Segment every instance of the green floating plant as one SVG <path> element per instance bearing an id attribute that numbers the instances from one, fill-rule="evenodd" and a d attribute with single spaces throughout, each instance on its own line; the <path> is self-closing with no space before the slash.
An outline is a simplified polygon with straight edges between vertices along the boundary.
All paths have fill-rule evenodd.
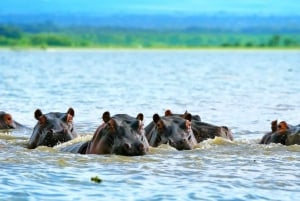
<path id="1" fill-rule="evenodd" d="M 93 176 L 95 177 L 91 177 L 91 181 L 95 182 L 96 183 L 100 183 L 103 181 L 97 176 Z"/>

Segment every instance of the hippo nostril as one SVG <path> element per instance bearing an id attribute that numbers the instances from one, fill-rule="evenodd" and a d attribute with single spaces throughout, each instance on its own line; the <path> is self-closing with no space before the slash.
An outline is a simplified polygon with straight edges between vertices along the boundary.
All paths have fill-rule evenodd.
<path id="1" fill-rule="evenodd" d="M 124 146 L 125 149 L 128 150 L 130 149 L 130 145 L 127 143 L 125 143 Z"/>
<path id="2" fill-rule="evenodd" d="M 139 145 L 139 149 L 142 150 L 144 150 L 144 146 L 141 142 Z"/>
<path id="3" fill-rule="evenodd" d="M 186 139 L 182 139 L 181 142 L 181 144 L 185 144 L 189 141 Z"/>

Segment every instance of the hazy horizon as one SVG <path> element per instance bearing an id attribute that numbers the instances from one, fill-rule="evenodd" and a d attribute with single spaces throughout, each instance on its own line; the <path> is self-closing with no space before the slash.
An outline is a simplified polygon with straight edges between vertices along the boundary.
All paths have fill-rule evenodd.
<path id="1" fill-rule="evenodd" d="M 0 14 L 24 14 L 47 13 L 78 13 L 106 15 L 111 14 L 168 14 L 172 13 L 183 14 L 214 14 L 221 13 L 237 15 L 269 15 L 273 16 L 280 15 L 278 16 L 299 15 L 300 5 L 297 0 L 287 0 L 283 1 L 277 0 L 215 0 L 208 1 L 198 0 L 188 0 L 184 1 L 174 0 L 97 0 L 89 0 L 88 3 L 84 0 L 29 0 L 25 1 L 21 0 L 10 0 L 9 2 L 1 1 L 0 4 Z"/>

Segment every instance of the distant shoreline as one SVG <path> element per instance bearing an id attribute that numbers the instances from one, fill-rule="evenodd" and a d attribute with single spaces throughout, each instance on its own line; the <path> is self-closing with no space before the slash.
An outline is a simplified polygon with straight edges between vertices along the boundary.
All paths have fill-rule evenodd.
<path id="1" fill-rule="evenodd" d="M 55 51 L 300 51 L 300 47 L 263 47 L 265 48 L 255 47 L 250 48 L 242 47 L 211 47 L 191 48 L 141 48 L 137 48 L 117 47 L 119 48 L 113 47 L 108 48 L 102 47 L 50 47 L 46 48 L 32 47 L 0 47 L 0 51 L 50 51 L 48 52 Z"/>
<path id="2" fill-rule="evenodd" d="M 16 49 L 26 49 L 37 48 L 41 49 L 54 48 L 70 48 L 125 49 L 216 49 L 228 49 L 250 49 L 254 48 L 261 49 L 273 49 L 279 48 L 281 49 L 300 48 L 300 36 L 297 30 L 291 31 L 281 31 L 276 29 L 272 31 L 264 32 L 261 29 L 244 31 L 242 30 L 234 32 L 222 30 L 199 29 L 194 28 L 186 29 L 172 29 L 158 30 L 132 29 L 101 27 L 89 27 L 81 26 L 61 27 L 45 23 L 44 25 L 35 24 L 23 26 L 7 25 L 0 25 L 0 46 Z"/>

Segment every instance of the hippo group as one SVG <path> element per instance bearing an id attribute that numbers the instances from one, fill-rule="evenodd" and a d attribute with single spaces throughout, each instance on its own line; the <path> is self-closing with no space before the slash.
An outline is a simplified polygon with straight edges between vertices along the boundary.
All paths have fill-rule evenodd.
<path id="1" fill-rule="evenodd" d="M 201 142 L 205 140 L 220 137 L 233 141 L 233 135 L 230 129 L 226 126 L 219 126 L 201 121 L 200 115 L 192 115 L 186 111 L 182 114 L 176 114 L 171 112 L 171 110 L 166 110 L 163 116 L 157 113 L 153 114 L 151 122 L 144 127 L 144 116 L 141 112 L 135 117 L 125 114 L 116 114 L 112 116 L 108 110 L 102 114 L 102 122 L 95 131 L 91 139 L 85 142 L 81 142 L 65 146 L 60 151 L 82 154 L 113 154 L 129 156 L 135 156 L 144 155 L 148 153 L 150 147 L 157 147 L 163 144 L 167 144 L 178 150 L 192 150 Z M 34 116 L 37 122 L 33 129 L 26 148 L 33 149 L 39 146 L 44 146 L 53 147 L 60 144 L 74 139 L 78 137 L 73 121 L 75 114 L 75 110 L 70 107 L 65 113 L 61 112 L 52 112 L 44 114 L 40 109 L 35 109 Z M 261 144 L 280 143 L 284 145 L 300 144 L 300 124 L 295 126 L 287 124 L 285 121 L 279 122 L 276 120 L 271 122 L 271 131 L 265 134 L 259 142 Z M 0 129 L 16 129 L 23 126 L 14 120 L 11 114 L 0 111 Z"/>

